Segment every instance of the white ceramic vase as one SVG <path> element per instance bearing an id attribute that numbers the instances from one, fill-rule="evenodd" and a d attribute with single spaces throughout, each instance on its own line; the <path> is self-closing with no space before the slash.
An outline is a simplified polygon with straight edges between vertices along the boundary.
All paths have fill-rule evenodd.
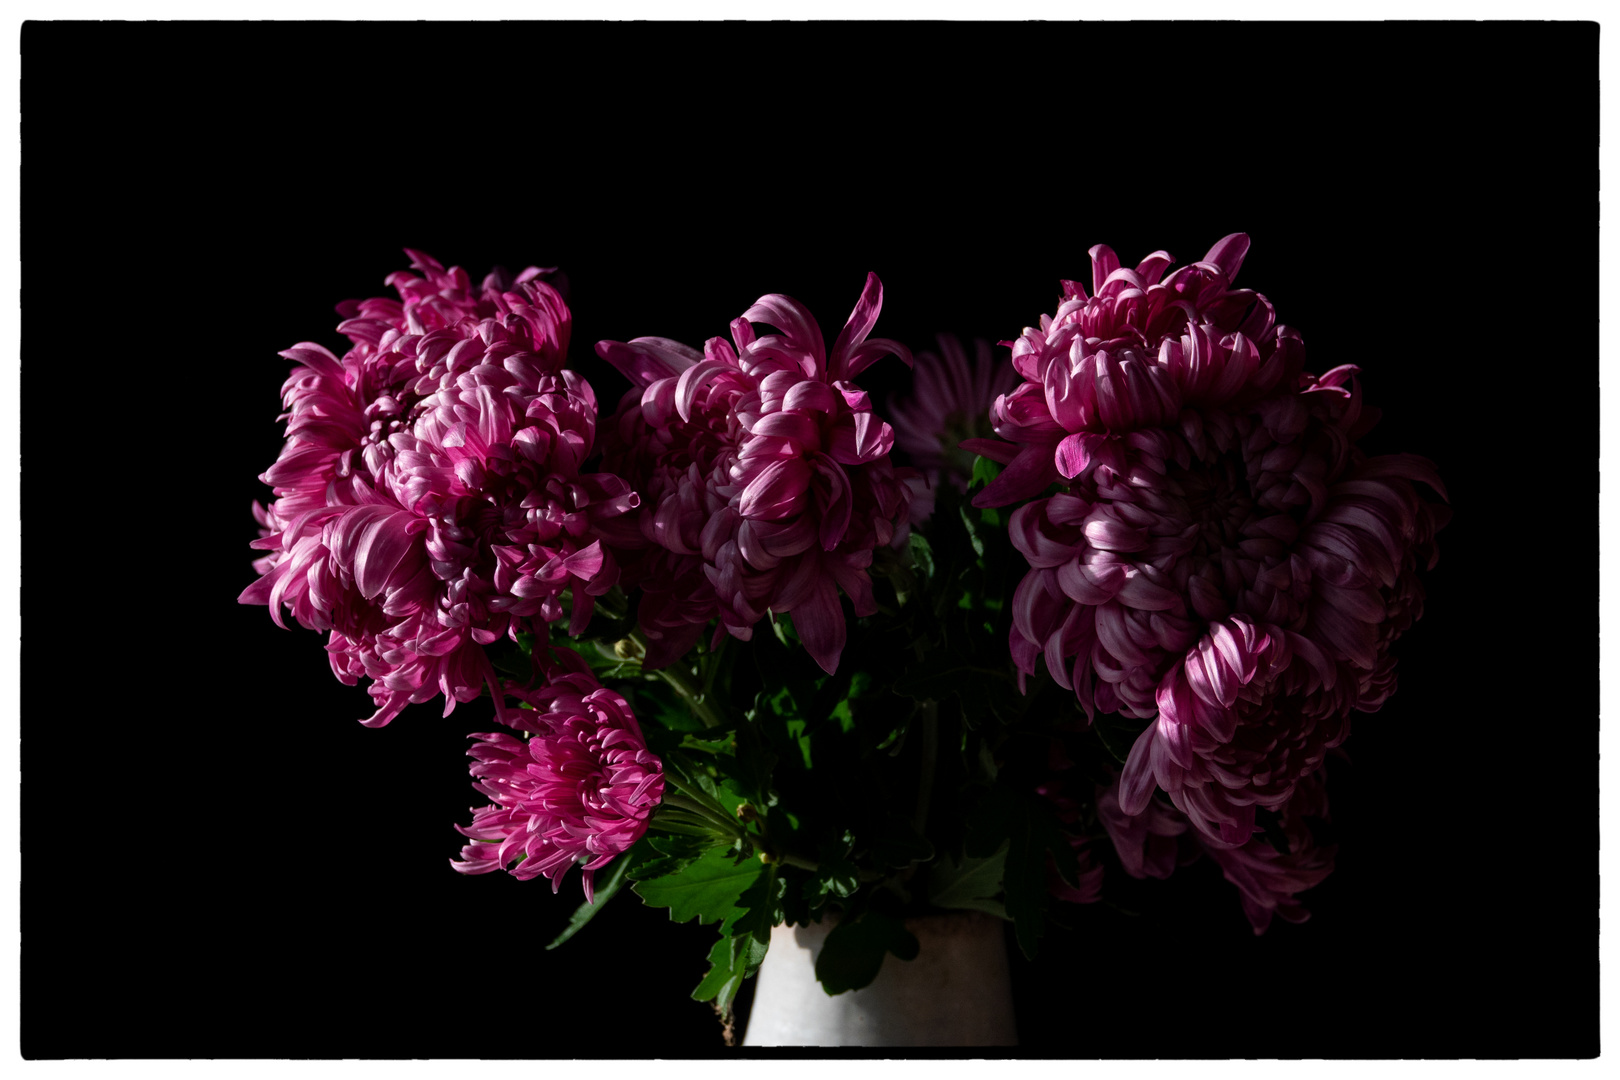
<path id="1" fill-rule="evenodd" d="M 888 954 L 876 979 L 866 988 L 829 997 L 814 977 L 814 963 L 831 925 L 829 920 L 809 927 L 777 926 L 760 970 L 743 1046 L 1014 1046 L 1017 1042 L 1002 921 L 974 911 L 907 919 L 904 925 L 919 939 L 920 955 L 908 962 Z"/>

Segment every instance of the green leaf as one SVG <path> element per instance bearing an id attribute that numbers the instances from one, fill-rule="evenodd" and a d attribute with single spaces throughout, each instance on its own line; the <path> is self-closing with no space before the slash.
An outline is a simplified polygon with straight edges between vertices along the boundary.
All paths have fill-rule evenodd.
<path id="1" fill-rule="evenodd" d="M 565 638 L 555 643 L 574 649 L 585 661 L 600 681 L 635 679 L 642 674 L 641 662 L 628 655 L 619 655 L 615 642 L 599 640 L 569 640 Z"/>
<path id="2" fill-rule="evenodd" d="M 775 636 L 782 644 L 792 649 L 797 649 L 800 644 L 799 638 L 795 630 L 789 614 L 771 612 L 769 617 Z"/>
<path id="3" fill-rule="evenodd" d="M 739 898 L 765 869 L 757 859 L 748 858 L 740 863 L 734 862 L 727 848 L 716 847 L 675 873 L 635 882 L 633 889 L 649 907 L 669 907 L 672 922 L 686 922 L 696 917 L 700 923 L 720 921 L 730 917 Z"/>
<path id="4" fill-rule="evenodd" d="M 655 754 L 659 749 L 651 745 L 654 739 L 666 732 L 702 732 L 706 730 L 702 721 L 691 713 L 677 693 L 660 678 L 650 676 L 648 680 L 628 688 L 637 717 L 642 720 L 643 732 Z M 650 718 L 657 723 L 653 724 L 645 723 Z"/>
<path id="5" fill-rule="evenodd" d="M 767 745 L 757 724 L 751 721 L 740 725 L 735 734 L 734 754 L 727 756 L 720 756 L 717 762 L 722 771 L 735 782 L 738 788 L 758 810 L 766 809 L 775 802 L 770 779 L 779 757 Z"/>
<path id="6" fill-rule="evenodd" d="M 988 485 L 998 478 L 1004 467 L 991 459 L 981 456 L 976 456 L 973 466 L 969 488 L 970 492 Z"/>
<path id="7" fill-rule="evenodd" d="M 971 857 L 991 857 L 1003 843 L 1007 844 L 1002 878 L 1007 916 L 1013 921 L 1020 948 L 1028 958 L 1034 959 L 1038 941 L 1045 929 L 1045 914 L 1049 899 L 1046 865 L 1049 854 L 1063 880 L 1077 885 L 1078 862 L 1065 834 L 1047 811 L 1033 796 L 1026 796 L 998 787 L 971 812 L 963 850 Z"/>
<path id="8" fill-rule="evenodd" d="M 932 548 L 927 538 L 914 529 L 909 535 L 909 548 L 913 565 L 919 573 L 928 578 L 932 578 L 935 572 L 935 562 Z"/>
<path id="9" fill-rule="evenodd" d="M 782 920 L 782 902 L 786 889 L 786 882 L 780 879 L 779 864 L 766 864 L 764 871 L 739 897 L 733 912 L 722 925 L 722 933 L 751 936 L 760 943 L 768 943 L 772 929 Z"/>
<path id="10" fill-rule="evenodd" d="M 853 845 L 853 836 L 847 831 L 837 840 L 821 844 L 818 855 L 818 868 L 814 876 L 804 884 L 804 897 L 818 907 L 831 897 L 846 899 L 859 888 L 859 868 L 848 857 Z"/>
<path id="11" fill-rule="evenodd" d="M 730 754 L 733 746 L 731 734 L 724 734 L 717 738 L 704 739 L 689 733 L 682 738 L 679 745 L 681 749 L 690 751 L 694 750 L 700 753 L 718 756 L 724 754 Z"/>
<path id="12" fill-rule="evenodd" d="M 769 708 L 776 716 L 787 718 L 796 718 L 800 716 L 800 710 L 791 689 L 785 685 L 767 693 L 762 690 L 761 698 L 765 706 Z"/>
<path id="13" fill-rule="evenodd" d="M 868 986 L 877 977 L 886 954 L 892 953 L 902 960 L 913 960 L 919 952 L 919 943 L 899 919 L 881 912 L 868 910 L 857 919 L 839 922 L 827 936 L 815 964 L 815 975 L 829 996 Z"/>
<path id="14" fill-rule="evenodd" d="M 626 872 L 633 859 L 634 846 L 607 866 L 607 874 L 595 885 L 593 901 L 582 904 L 573 914 L 564 930 L 545 947 L 548 951 L 556 948 L 571 938 L 593 918 L 619 890 L 627 878 Z M 635 847 L 639 847 L 647 839 L 643 837 Z"/>
<path id="15" fill-rule="evenodd" d="M 980 858 L 965 856 L 960 862 L 947 856 L 934 864 L 929 880 L 928 900 L 935 906 L 943 908 L 980 910 L 1004 919 L 1008 918 L 1004 903 L 994 898 L 1002 891 L 1002 882 L 1008 845 L 1004 843 L 993 855 Z"/>
<path id="16" fill-rule="evenodd" d="M 753 936 L 747 938 L 733 937 L 734 949 L 741 943 L 740 958 L 745 958 L 744 978 L 753 977 L 758 971 L 769 949 L 769 933 L 763 941 Z"/>
<path id="17" fill-rule="evenodd" d="M 711 968 L 692 994 L 693 1000 L 704 1001 L 714 999 L 732 978 L 731 938 L 722 936 L 711 949 L 708 958 Z"/>
<path id="18" fill-rule="evenodd" d="M 840 705 L 846 706 L 869 693 L 874 681 L 870 672 L 841 670 L 839 674 L 820 680 L 804 714 L 813 726 L 822 719 L 835 716 L 853 717 L 851 709 L 845 706 L 840 714 Z"/>
<path id="19" fill-rule="evenodd" d="M 985 545 L 983 540 L 979 535 L 978 524 L 973 520 L 973 516 L 968 505 L 964 504 L 958 507 L 960 518 L 967 530 L 971 545 L 976 555 L 982 556 L 985 551 Z"/>
<path id="20" fill-rule="evenodd" d="M 852 895 L 859 886 L 859 871 L 856 864 L 846 859 L 821 862 L 813 880 L 806 883 L 806 898 L 815 903 L 830 898 L 845 899 Z"/>
<path id="21" fill-rule="evenodd" d="M 1109 753 L 1122 764 L 1126 762 L 1132 747 L 1143 731 L 1152 723 L 1152 719 L 1136 720 L 1113 713 L 1096 716 L 1092 727 Z"/>
<path id="22" fill-rule="evenodd" d="M 670 748 L 661 754 L 666 780 L 688 797 L 708 802 L 711 808 L 731 820 L 739 806 L 746 801 L 733 780 L 723 778 L 719 782 L 710 773 L 710 766 L 678 749 Z"/>
<path id="23" fill-rule="evenodd" d="M 662 877 L 676 873 L 693 863 L 715 844 L 707 837 L 683 835 L 656 835 L 648 834 L 630 850 L 625 873 L 632 881 Z"/>
<path id="24" fill-rule="evenodd" d="M 717 826 L 699 821 L 690 815 L 685 815 L 660 808 L 651 821 L 649 827 L 663 832 L 702 839 L 707 846 L 724 839 L 719 833 Z"/>
<path id="25" fill-rule="evenodd" d="M 792 925 L 807 925 L 814 921 L 812 909 L 803 896 L 802 884 L 809 876 L 806 871 L 799 868 L 784 866 L 778 871 L 782 882 L 781 916 L 782 922 Z"/>
<path id="26" fill-rule="evenodd" d="M 710 971 L 692 994 L 692 999 L 700 1001 L 714 1000 L 723 1014 L 729 1014 L 736 995 L 744 980 L 756 973 L 768 949 L 768 940 L 762 943 L 747 935 L 732 937 L 722 936 L 709 953 Z"/>
<path id="27" fill-rule="evenodd" d="M 515 644 L 508 638 L 501 638 L 484 648 L 496 672 L 525 684 L 535 676 L 531 657 L 534 635 L 525 633 L 519 635 L 519 642 Z"/>
<path id="28" fill-rule="evenodd" d="M 786 729 L 789 737 L 793 739 L 799 747 L 805 770 L 813 769 L 812 748 L 812 740 L 806 731 L 807 723 L 804 719 L 793 719 L 786 722 Z"/>

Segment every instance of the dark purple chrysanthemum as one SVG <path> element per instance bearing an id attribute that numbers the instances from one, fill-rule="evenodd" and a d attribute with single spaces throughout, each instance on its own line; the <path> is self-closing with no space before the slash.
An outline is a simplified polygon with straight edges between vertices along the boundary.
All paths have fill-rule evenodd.
<path id="1" fill-rule="evenodd" d="M 340 360 L 318 344 L 303 343 L 281 354 L 300 363 L 283 388 L 288 439 L 278 461 L 262 476 L 278 496 L 269 508 L 254 508 L 265 537 L 253 545 L 271 553 L 254 564 L 262 577 L 240 595 L 243 603 L 266 603 L 279 626 L 284 605 L 304 627 L 328 632 L 330 661 L 337 678 L 352 685 L 365 676 L 378 709 L 366 724 L 385 725 L 407 704 L 445 695 L 446 712 L 496 682 L 482 647 L 531 623 L 561 618 L 560 593 L 572 588 L 575 627 L 588 618 L 593 598 L 613 586 L 617 569 L 601 542 L 638 500 L 625 482 L 614 476 L 579 472 L 593 440 L 597 403 L 587 383 L 563 368 L 571 317 L 559 294 L 531 267 L 514 281 L 493 273 L 475 294 L 459 267 L 448 271 L 421 252 L 408 252 L 424 277 L 390 275 L 403 300 L 372 299 L 338 305 L 352 347 Z"/>
<path id="2" fill-rule="evenodd" d="M 881 310 L 882 284 L 871 273 L 858 303 L 829 352 L 811 313 L 791 297 L 765 295 L 731 324 L 732 341 L 711 337 L 702 352 L 660 337 L 598 343 L 597 351 L 635 384 L 604 431 L 604 467 L 628 478 L 643 498 L 639 519 L 642 541 L 652 549 L 639 556 L 625 551 L 629 581 L 646 590 L 638 619 L 651 644 L 647 665 L 662 666 L 689 649 L 708 620 L 719 617 L 716 642 L 724 632 L 746 641 L 766 612 L 789 613 L 805 649 L 827 672 L 834 672 L 847 635 L 838 592 L 848 595 L 858 616 L 876 611 L 867 570 L 876 547 L 890 544 L 909 527 L 905 509 L 911 492 L 888 460 L 894 434 L 853 379 L 886 353 L 911 362 L 910 352 L 894 341 L 867 338 Z M 755 325 L 767 324 L 780 332 L 760 336 Z"/>
<path id="3" fill-rule="evenodd" d="M 1336 847 L 1318 845 L 1304 818 L 1327 818 L 1326 791 L 1318 773 L 1301 781 L 1293 798 L 1279 816 L 1278 833 L 1288 846 L 1281 852 L 1266 839 L 1258 836 L 1235 848 L 1204 842 L 1205 850 L 1221 868 L 1224 876 L 1238 889 L 1242 907 L 1256 935 L 1266 932 L 1274 915 L 1293 923 L 1305 922 L 1310 915 L 1296 895 L 1322 882 L 1333 870 Z"/>
<path id="4" fill-rule="evenodd" d="M 1291 799 L 1278 810 L 1272 832 L 1235 845 L 1215 841 L 1199 830 L 1190 830 L 1188 817 L 1157 799 L 1150 800 L 1139 814 L 1126 814 L 1119 804 L 1120 776 L 1097 789 L 1097 815 L 1107 831 L 1125 871 L 1133 877 L 1168 878 L 1176 868 L 1207 854 L 1238 890 L 1242 907 L 1256 935 L 1265 932 L 1275 914 L 1297 924 L 1310 916 L 1296 895 L 1322 882 L 1332 871 L 1336 848 L 1320 846 L 1305 819 L 1327 820 L 1328 812 L 1323 774 L 1319 771 L 1302 778 L 1294 787 Z"/>
<path id="5" fill-rule="evenodd" d="M 971 364 L 962 343 L 953 335 L 938 334 L 940 353 L 917 352 L 910 393 L 888 403 L 888 417 L 894 431 L 895 444 L 925 476 L 929 484 L 912 500 L 911 521 L 922 522 L 932 515 L 934 486 L 946 481 L 965 493 L 973 472 L 974 453 L 961 447 L 964 441 L 992 434 L 987 412 L 998 397 L 1012 390 L 1018 381 L 1018 372 L 1004 360 L 997 363 L 987 341 L 976 340 Z"/>
<path id="6" fill-rule="evenodd" d="M 1295 784 L 1321 767 L 1328 751 L 1347 738 L 1358 685 L 1351 665 L 1331 663 L 1308 637 L 1235 616 L 1214 623 L 1195 647 L 1173 665 L 1158 687 L 1158 718 L 1133 746 L 1122 775 L 1118 795 L 1122 811 L 1134 815 L 1147 807 L 1156 783 L 1203 834 L 1230 844 L 1243 844 L 1255 830 L 1256 807 L 1279 809 L 1293 797 Z"/>
<path id="7" fill-rule="evenodd" d="M 971 440 L 967 447 L 1006 464 L 1002 474 L 974 502 L 1001 506 L 1037 494 L 1061 479 L 1067 491 L 1020 506 L 1010 520 L 1011 539 L 1032 567 L 1015 594 L 1010 647 L 1020 671 L 1033 673 L 1038 657 L 1086 709 L 1152 719 L 1119 798 L 1128 813 L 1146 806 L 1145 765 L 1205 834 L 1234 842 L 1252 828 L 1254 805 L 1281 805 L 1296 782 L 1344 735 L 1347 710 L 1377 708 L 1393 684 L 1389 646 L 1422 611 L 1417 567 L 1435 563 L 1434 535 L 1450 512 L 1418 495 L 1417 482 L 1445 494 L 1431 463 L 1407 454 L 1367 458 L 1355 444 L 1373 423 L 1348 364 L 1318 377 L 1305 372 L 1303 343 L 1260 294 L 1230 287 L 1249 244 L 1236 233 L 1217 243 L 1203 260 L 1165 276 L 1171 257 L 1159 251 L 1130 271 L 1105 247 L 1092 248 L 1093 295 L 1069 281 L 1057 312 L 1013 343 L 1013 363 L 1025 381 L 991 410 L 996 432 L 1009 442 Z M 1205 711 L 1192 713 L 1164 712 L 1167 699 L 1187 705 L 1195 696 Z M 1247 633 L 1258 642 L 1249 653 L 1232 644 Z M 1272 705 L 1258 699 L 1281 694 L 1300 699 Z"/>

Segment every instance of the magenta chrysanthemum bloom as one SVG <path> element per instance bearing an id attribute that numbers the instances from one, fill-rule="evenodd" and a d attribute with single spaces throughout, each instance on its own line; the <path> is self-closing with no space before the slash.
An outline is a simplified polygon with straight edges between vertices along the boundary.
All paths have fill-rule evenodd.
<path id="1" fill-rule="evenodd" d="M 600 685 L 582 660 L 570 650 L 557 649 L 561 662 L 551 667 L 540 689 L 511 691 L 533 707 L 513 714 L 522 729 L 532 733 L 527 742 L 500 732 L 472 735 L 481 742 L 469 750 L 474 787 L 492 800 L 492 804 L 474 811 L 472 825 L 457 830 L 476 842 L 463 846 L 461 861 L 451 860 L 452 868 L 466 874 L 481 874 L 504 868 L 521 880 L 546 875 L 556 893 L 566 872 L 576 863 L 582 863 L 582 883 L 587 902 L 593 899 L 593 873 L 630 847 L 646 832 L 651 813 L 663 796 L 662 762 L 648 750 L 641 729 L 624 697 Z"/>
<path id="2" fill-rule="evenodd" d="M 939 334 L 940 353 L 917 352 L 910 395 L 888 403 L 888 417 L 895 433 L 895 444 L 929 480 L 925 495 L 913 499 L 911 518 L 914 523 L 932 515 L 932 487 L 946 481 L 965 493 L 971 478 L 975 453 L 960 446 L 966 440 L 991 435 L 988 412 L 998 397 L 1015 389 L 1019 373 L 1007 362 L 996 363 L 988 341 L 974 340 L 975 356 L 970 364 L 962 343 L 953 335 Z"/>
<path id="3" fill-rule="evenodd" d="M 1289 848 L 1286 853 L 1277 850 L 1266 839 L 1255 837 L 1237 848 L 1205 843 L 1206 852 L 1220 866 L 1226 879 L 1238 888 L 1243 909 L 1256 935 L 1266 932 L 1274 915 L 1295 923 L 1307 921 L 1310 912 L 1297 900 L 1295 895 L 1318 884 L 1332 872 L 1336 847 L 1319 847 L 1303 819 L 1307 817 L 1327 818 L 1326 792 L 1318 774 L 1302 780 L 1291 803 L 1280 816 L 1279 829 Z"/>
<path id="4" fill-rule="evenodd" d="M 1142 810 L 1153 784 L 1143 782 L 1147 766 L 1204 834 L 1239 844 L 1252 829 L 1254 805 L 1277 806 L 1347 731 L 1341 712 L 1376 709 L 1394 685 L 1390 645 L 1422 611 L 1417 565 L 1435 563 L 1434 535 L 1450 511 L 1418 496 L 1414 481 L 1445 494 L 1431 463 L 1406 454 L 1367 459 L 1355 444 L 1372 424 L 1349 364 L 1319 377 L 1305 373 L 1303 343 L 1260 294 L 1230 287 L 1248 247 L 1247 237 L 1237 233 L 1220 241 L 1203 260 L 1163 277 L 1171 257 L 1159 251 L 1130 271 L 1105 247 L 1092 248 L 1094 296 L 1070 281 L 1058 311 L 1013 344 L 1013 364 L 1026 381 L 991 410 L 997 434 L 1011 443 L 973 439 L 967 447 L 1005 463 L 1004 473 L 974 500 L 978 505 L 1002 505 L 1037 494 L 1061 478 L 1068 491 L 1021 506 L 1010 519 L 1011 539 L 1032 567 L 1015 594 L 1011 651 L 1021 672 L 1032 673 L 1038 657 L 1086 709 L 1154 719 L 1128 766 L 1119 802 L 1130 814 Z M 1260 699 L 1280 694 L 1302 699 L 1271 707 Z"/>
<path id="5" fill-rule="evenodd" d="M 596 350 L 634 383 L 604 434 L 604 467 L 626 477 L 641 495 L 640 532 L 649 549 L 637 557 L 625 552 L 626 580 L 644 588 L 638 619 L 650 642 L 648 666 L 662 666 L 686 652 L 710 619 L 719 617 L 715 641 L 725 632 L 745 641 L 766 612 L 789 613 L 806 649 L 827 672 L 835 671 L 846 637 L 838 590 L 851 598 L 857 616 L 875 612 L 868 570 L 874 549 L 904 535 L 910 491 L 889 461 L 894 431 L 872 411 L 869 398 L 852 380 L 872 362 L 890 352 L 910 364 L 910 352 L 895 341 L 867 338 L 881 308 L 881 283 L 870 273 L 862 296 L 829 353 L 811 313 L 788 296 L 764 295 L 731 325 L 732 341 L 711 337 L 702 352 L 661 337 L 599 342 Z M 754 324 L 766 323 L 780 332 L 759 337 Z"/>
<path id="6" fill-rule="evenodd" d="M 1224 844 L 1242 844 L 1254 833 L 1256 806 L 1279 809 L 1293 797 L 1295 784 L 1322 766 L 1327 752 L 1349 736 L 1349 712 L 1358 701 L 1352 667 L 1332 664 L 1308 638 L 1237 615 L 1215 622 L 1197 645 L 1164 676 L 1158 691 L 1159 717 L 1132 747 L 1120 781 L 1119 802 L 1125 813 L 1136 814 L 1148 805 L 1156 783 L 1205 836 L 1218 837 Z"/>
<path id="7" fill-rule="evenodd" d="M 388 278 L 404 298 L 344 302 L 340 329 L 354 344 L 341 360 L 319 345 L 305 342 L 281 354 L 300 363 L 283 387 L 288 439 L 277 462 L 262 476 L 278 497 L 269 508 L 254 507 L 264 535 L 254 546 L 271 552 L 254 564 L 262 577 L 240 595 L 244 603 L 266 603 L 279 626 L 284 605 L 304 627 L 328 632 L 330 662 L 338 679 L 352 686 L 364 675 L 377 708 L 367 725 L 385 725 L 407 704 L 445 695 L 447 712 L 497 682 L 482 646 L 532 623 L 562 617 L 561 593 L 572 586 L 575 627 L 588 619 L 594 597 L 612 587 L 618 570 L 602 544 L 638 499 L 618 477 L 579 472 L 594 438 L 596 403 L 588 383 L 564 368 L 571 315 L 559 294 L 532 267 L 513 281 L 497 271 L 474 293 L 464 272 L 408 250 L 423 278 L 397 272 Z"/>
<path id="8" fill-rule="evenodd" d="M 1257 935 L 1265 932 L 1275 914 L 1293 923 L 1305 921 L 1310 915 L 1295 895 L 1320 883 L 1332 872 L 1336 848 L 1319 846 L 1304 818 L 1327 819 L 1327 798 L 1320 770 L 1299 780 L 1291 800 L 1279 810 L 1275 833 L 1286 843 L 1286 852 L 1274 847 L 1270 837 L 1254 837 L 1237 846 L 1216 842 L 1196 831 L 1189 832 L 1187 816 L 1155 799 L 1149 801 L 1141 813 L 1132 816 L 1121 809 L 1118 797 L 1120 778 L 1097 789 L 1097 815 L 1112 841 L 1125 871 L 1133 877 L 1167 879 L 1177 866 L 1197 859 L 1200 853 L 1208 854 L 1238 890 L 1243 909 Z"/>

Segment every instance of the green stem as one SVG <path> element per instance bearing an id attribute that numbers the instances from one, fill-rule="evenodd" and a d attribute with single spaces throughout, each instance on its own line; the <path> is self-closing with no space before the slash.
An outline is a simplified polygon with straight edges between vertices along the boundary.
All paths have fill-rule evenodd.
<path id="1" fill-rule="evenodd" d="M 734 829 L 740 829 L 740 823 L 731 819 L 725 807 L 703 789 L 688 782 L 677 769 L 667 769 L 664 773 L 666 784 L 675 789 L 674 793 L 667 794 L 665 801 L 677 797 L 700 808 L 706 813 Z"/>
<path id="2" fill-rule="evenodd" d="M 596 598 L 596 605 L 604 611 L 611 619 L 618 620 L 623 619 L 628 609 L 628 601 L 621 588 L 616 584 L 608 593 Z"/>
<path id="3" fill-rule="evenodd" d="M 938 704 L 930 698 L 924 703 L 921 724 L 922 741 L 920 771 L 916 803 L 913 818 L 913 829 L 920 835 L 925 835 L 937 756 L 939 738 L 938 731 Z"/>
<path id="4" fill-rule="evenodd" d="M 707 833 L 712 833 L 714 829 L 713 820 L 704 815 L 694 813 L 684 808 L 679 808 L 669 805 L 667 801 L 654 818 L 654 824 L 662 826 L 673 824 L 700 827 Z"/>
<path id="5" fill-rule="evenodd" d="M 772 857 L 774 861 L 813 872 L 819 871 L 819 863 L 790 852 L 775 852 Z M 862 882 L 870 882 L 882 880 L 884 875 L 874 871 L 858 869 L 858 879 Z M 755 847 L 762 851 L 766 850 L 750 833 L 749 840 L 755 840 Z"/>
<path id="6" fill-rule="evenodd" d="M 776 858 L 781 863 L 814 872 L 819 871 L 819 864 L 815 862 L 790 853 L 779 853 Z"/>
<path id="7" fill-rule="evenodd" d="M 704 801 L 681 794 L 670 794 L 666 793 L 662 800 L 663 804 L 692 814 L 724 830 L 730 835 L 739 836 L 743 835 L 743 831 L 737 823 L 727 818 L 722 811 L 718 811 Z"/>
<path id="8" fill-rule="evenodd" d="M 723 726 L 724 719 L 714 707 L 710 696 L 692 678 L 684 669 L 682 660 L 654 672 L 673 688 L 682 697 L 693 714 L 708 728 Z M 645 650 L 646 642 L 638 627 L 630 636 Z"/>
<path id="9" fill-rule="evenodd" d="M 710 653 L 705 664 L 706 671 L 703 686 L 703 693 L 706 699 L 711 693 L 715 679 L 720 669 L 722 657 L 731 639 L 729 634 L 722 638 L 719 646 Z"/>
<path id="10" fill-rule="evenodd" d="M 690 835 L 710 840 L 714 839 L 714 828 L 707 823 L 683 812 L 666 812 L 653 814 L 649 822 L 650 829 L 682 835 Z"/>

